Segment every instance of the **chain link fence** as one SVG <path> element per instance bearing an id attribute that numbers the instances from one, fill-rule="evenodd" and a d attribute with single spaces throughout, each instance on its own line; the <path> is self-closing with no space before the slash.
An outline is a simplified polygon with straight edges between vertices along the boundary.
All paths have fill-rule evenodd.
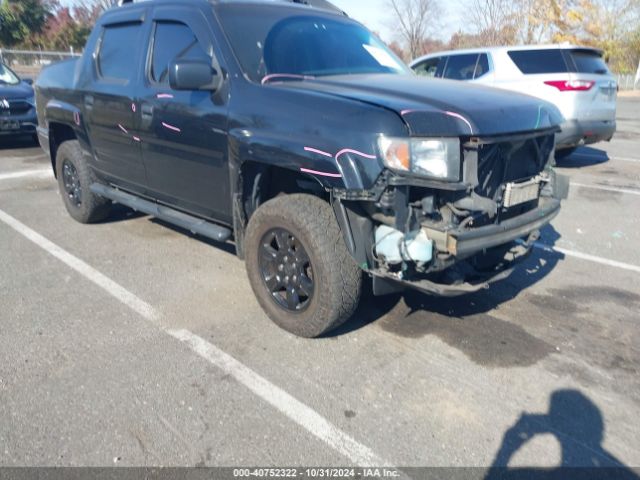
<path id="1" fill-rule="evenodd" d="M 44 51 L 15 50 L 5 49 L 0 49 L 0 62 L 4 63 L 21 76 L 31 78 L 36 78 L 42 68 L 53 63 L 75 57 L 81 54 L 71 50 L 68 52 Z"/>

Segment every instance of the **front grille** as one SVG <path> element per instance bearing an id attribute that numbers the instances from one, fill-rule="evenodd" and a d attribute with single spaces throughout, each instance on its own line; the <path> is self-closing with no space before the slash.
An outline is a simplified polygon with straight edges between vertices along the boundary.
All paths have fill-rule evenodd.
<path id="1" fill-rule="evenodd" d="M 22 115 L 28 112 L 32 107 L 27 101 L 23 100 L 8 100 L 9 106 L 8 112 L 6 109 L 0 110 L 0 113 L 11 116 L 12 115 Z"/>
<path id="2" fill-rule="evenodd" d="M 478 195 L 489 198 L 501 203 L 504 190 L 503 186 L 508 183 L 526 181 L 538 175 L 545 167 L 554 146 L 554 134 L 522 140 L 483 145 L 478 150 L 478 175 L 479 183 L 475 191 Z"/>

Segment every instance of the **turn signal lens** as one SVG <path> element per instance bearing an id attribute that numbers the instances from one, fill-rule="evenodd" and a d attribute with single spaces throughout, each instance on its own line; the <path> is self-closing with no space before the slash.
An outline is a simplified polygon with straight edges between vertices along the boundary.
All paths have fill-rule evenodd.
<path id="1" fill-rule="evenodd" d="M 394 170 L 409 171 L 411 167 L 410 152 L 410 148 L 409 141 L 405 139 L 398 139 L 386 137 L 380 137 L 379 142 L 380 150 L 383 156 L 385 165 L 389 168 Z"/>

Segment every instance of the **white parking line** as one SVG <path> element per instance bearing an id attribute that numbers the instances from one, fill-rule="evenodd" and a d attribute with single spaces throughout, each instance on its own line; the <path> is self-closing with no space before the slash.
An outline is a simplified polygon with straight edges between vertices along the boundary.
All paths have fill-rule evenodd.
<path id="1" fill-rule="evenodd" d="M 172 337 L 187 345 L 194 352 L 236 380 L 304 429 L 359 466 L 391 466 L 390 462 L 385 461 L 371 450 L 334 425 L 318 413 L 217 347 L 187 330 L 172 330 L 159 325 L 160 313 L 152 306 L 83 261 L 58 246 L 0 209 L 0 220 L 20 234 L 98 286 Z"/>
<path id="2" fill-rule="evenodd" d="M 121 302 L 148 320 L 155 321 L 160 317 L 153 307 L 136 296 L 92 267 L 55 244 L 36 232 L 1 210 L 0 211 L 0 220 L 10 227 L 41 248 L 64 263 L 107 292 Z"/>
<path id="3" fill-rule="evenodd" d="M 5 180 L 27 177 L 31 176 L 44 177 L 53 177 L 53 173 L 50 167 L 47 169 L 38 169 L 19 171 L 10 173 L 0 174 L 0 181 Z"/>
<path id="4" fill-rule="evenodd" d="M 617 160 L 629 162 L 633 162 L 640 163 L 640 159 L 631 158 L 625 157 L 619 157 L 615 156 L 617 157 L 613 157 L 613 160 Z"/>
<path id="5" fill-rule="evenodd" d="M 186 330 L 166 330 L 170 335 L 186 344 L 203 358 L 207 360 L 229 374 L 259 397 L 266 401 L 286 416 L 322 440 L 335 450 L 350 458 L 356 464 L 362 466 L 378 465 L 383 466 L 391 465 L 381 459 L 369 449 L 336 427 L 315 411 L 256 373 L 235 359 L 200 337 Z"/>
<path id="6" fill-rule="evenodd" d="M 626 194 L 636 195 L 640 195 L 640 190 L 633 190 L 614 187 L 609 186 L 595 185 L 591 185 L 573 182 L 571 182 L 571 185 L 583 188 L 593 189 L 607 191 L 616 192 Z"/>
<path id="7" fill-rule="evenodd" d="M 29 161 L 41 159 L 46 159 L 47 157 L 46 153 L 42 153 L 38 155 L 26 156 L 10 156 L 4 157 L 6 156 L 0 155 L 0 156 L 3 160 L 12 161 L 21 161 L 19 160 Z"/>
<path id="8" fill-rule="evenodd" d="M 640 273 L 640 266 L 625 263 L 596 256 L 566 249 L 559 247 L 552 247 L 538 242 L 533 245 L 539 249 L 549 252 L 558 252 L 570 257 L 573 257 L 592 262 L 625 270 L 631 271 L 636 273 Z"/>

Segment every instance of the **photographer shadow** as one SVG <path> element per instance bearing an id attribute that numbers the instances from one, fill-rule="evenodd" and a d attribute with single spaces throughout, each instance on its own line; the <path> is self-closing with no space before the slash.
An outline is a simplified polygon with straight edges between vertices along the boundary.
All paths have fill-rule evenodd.
<path id="1" fill-rule="evenodd" d="M 609 452 L 602 447 L 604 436 L 604 419 L 600 410 L 589 398 L 580 391 L 567 389 L 554 391 L 550 399 L 549 413 L 543 414 L 522 414 L 518 421 L 505 433 L 501 446 L 484 480 L 541 480 L 575 478 L 584 479 L 609 479 L 640 480 L 639 476 Z M 517 451 L 536 436 L 550 434 L 556 437 L 561 447 L 561 465 L 554 468 L 508 468 L 509 463 Z"/>

